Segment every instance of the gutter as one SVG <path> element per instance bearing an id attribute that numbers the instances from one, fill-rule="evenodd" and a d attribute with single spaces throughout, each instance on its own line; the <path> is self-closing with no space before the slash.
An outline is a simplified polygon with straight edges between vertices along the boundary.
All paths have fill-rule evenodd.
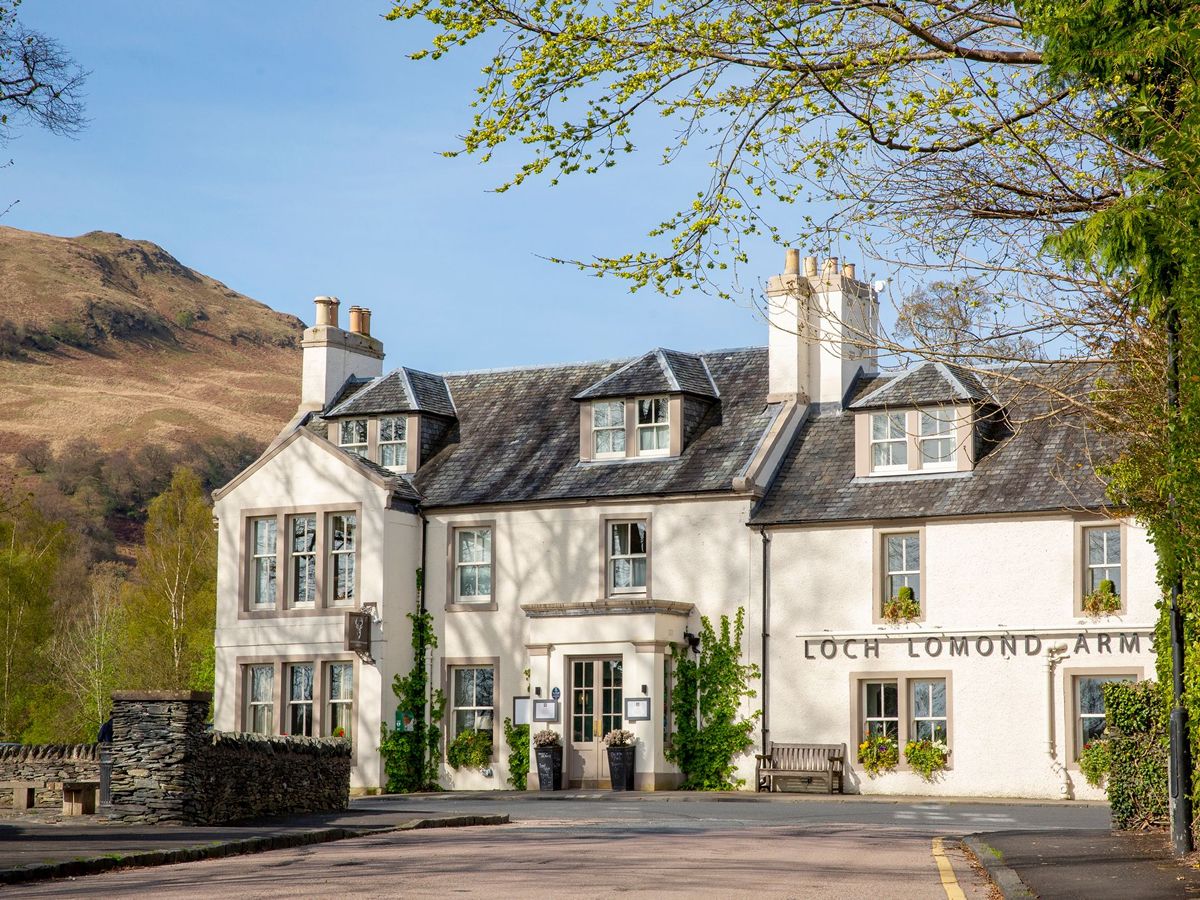
<path id="1" fill-rule="evenodd" d="M 769 705 L 770 696 L 769 663 L 770 609 L 770 552 L 771 538 L 766 527 L 759 528 L 762 544 L 761 579 L 761 680 L 762 702 L 761 741 L 761 753 L 765 755 L 769 753 L 769 736 L 770 732 Z"/>

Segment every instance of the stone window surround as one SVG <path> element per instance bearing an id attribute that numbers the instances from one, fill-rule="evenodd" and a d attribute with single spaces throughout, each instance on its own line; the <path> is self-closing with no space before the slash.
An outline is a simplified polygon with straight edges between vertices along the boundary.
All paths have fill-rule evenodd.
<path id="1" fill-rule="evenodd" d="M 497 520 L 493 519 L 475 519 L 451 522 L 447 527 L 447 567 L 445 612 L 497 611 Z M 457 559 L 456 535 L 459 530 L 468 530 L 489 528 L 491 532 L 491 550 L 492 590 L 490 602 L 459 602 L 457 595 L 456 563 Z"/>
<path id="2" fill-rule="evenodd" d="M 447 720 L 442 737 L 442 754 L 445 761 L 449 746 L 453 739 L 451 735 L 454 726 L 453 715 L 454 708 L 452 674 L 455 668 L 477 668 L 491 666 L 493 674 L 492 753 L 489 760 L 494 763 L 497 758 L 500 735 L 499 724 L 502 718 L 501 711 L 506 708 L 500 701 L 503 695 L 500 689 L 500 657 L 443 657 L 441 661 L 442 690 L 446 699 Z"/>
<path id="3" fill-rule="evenodd" d="M 683 395 L 679 393 L 668 394 L 660 393 L 603 398 L 580 403 L 580 460 L 600 463 L 620 461 L 630 459 L 668 459 L 680 456 L 683 448 Z M 624 401 L 626 446 L 625 456 L 605 456 L 597 458 L 594 451 L 592 432 L 593 414 L 592 410 L 593 402 L 598 403 Z M 668 453 L 658 451 L 639 454 L 637 447 L 637 400 L 660 398 L 665 396 L 669 399 L 670 446 Z"/>
<path id="4" fill-rule="evenodd" d="M 920 560 L 919 579 L 919 596 L 920 614 L 912 621 L 920 623 L 926 621 L 928 598 L 926 589 L 927 581 L 927 546 L 924 521 L 912 524 L 874 527 L 872 534 L 872 624 L 890 624 L 883 618 L 882 611 L 884 600 L 884 582 L 886 575 L 886 567 L 884 563 L 886 551 L 886 536 L 914 532 L 918 535 Z"/>
<path id="5" fill-rule="evenodd" d="M 352 415 L 342 416 L 328 420 L 330 443 L 340 447 L 339 438 L 340 422 L 348 420 L 367 420 L 367 459 L 379 466 L 379 419 L 385 417 L 406 417 L 407 465 L 402 471 L 398 467 L 391 470 L 411 474 L 417 472 L 420 464 L 420 413 L 394 413 L 392 414 Z"/>
<path id="6" fill-rule="evenodd" d="M 1076 682 L 1079 677 L 1112 676 L 1132 675 L 1137 682 L 1146 678 L 1144 666 L 1097 665 L 1072 667 L 1067 665 L 1062 668 L 1065 723 L 1062 746 L 1064 751 L 1063 755 L 1068 771 L 1079 772 L 1079 753 L 1081 749 L 1076 746 L 1076 727 L 1078 718 Z"/>
<path id="7" fill-rule="evenodd" d="M 911 690 L 910 683 L 914 681 L 940 679 L 944 680 L 946 685 L 946 744 L 951 750 L 946 769 L 953 769 L 954 726 L 952 670 L 904 671 L 885 671 L 856 671 L 849 673 L 851 701 L 851 747 L 855 748 L 854 761 L 858 760 L 856 747 L 864 740 L 865 709 L 863 695 L 863 683 L 874 681 L 893 681 L 897 683 L 899 761 L 895 771 L 902 772 L 913 771 L 904 758 L 904 746 L 910 738 L 911 718 L 910 700 Z"/>
<path id="8" fill-rule="evenodd" d="M 273 665 L 273 734 L 278 735 L 282 733 L 287 716 L 285 679 L 288 665 L 312 662 L 314 669 L 313 700 L 313 736 L 324 736 L 327 693 L 328 664 L 349 662 L 353 664 L 353 719 L 357 724 L 361 689 L 361 659 L 353 653 L 342 652 L 330 654 L 313 654 L 278 656 L 248 656 L 235 658 L 237 677 L 236 691 L 237 729 L 244 732 L 248 729 L 248 691 L 249 667 L 257 665 Z M 352 766 L 356 765 L 355 749 L 357 745 L 359 728 L 355 727 L 351 730 Z"/>
<path id="9" fill-rule="evenodd" d="M 346 611 L 361 608 L 362 567 L 361 563 L 363 524 L 361 502 L 289 507 L 254 508 L 241 511 L 240 522 L 238 619 L 244 619 L 338 615 Z M 290 583 L 289 545 L 287 528 L 290 516 L 316 515 L 317 533 L 317 560 L 316 571 L 317 603 L 311 608 L 295 608 L 287 605 Z M 337 513 L 355 514 L 356 520 L 355 603 L 335 606 L 330 604 L 326 574 L 329 559 L 328 518 Z M 258 609 L 250 607 L 253 594 L 252 519 L 276 518 L 276 599 L 273 607 Z"/>
<path id="10" fill-rule="evenodd" d="M 941 474 L 972 471 L 974 467 L 974 408 L 968 404 L 927 404 L 910 408 L 888 408 L 855 412 L 855 478 L 877 478 L 919 474 Z M 872 471 L 871 426 L 871 415 L 904 412 L 908 440 L 907 469 L 887 469 L 877 472 Z M 942 408 L 953 405 L 956 417 L 954 465 L 934 464 L 923 468 L 920 450 L 920 412 L 924 409 Z"/>
<path id="11" fill-rule="evenodd" d="M 653 598 L 653 556 L 655 544 L 653 532 L 652 513 L 647 511 L 624 514 L 605 514 L 600 516 L 600 599 L 605 600 L 616 598 L 635 597 L 648 600 Z M 609 568 L 610 526 L 614 524 L 644 521 L 646 526 L 646 583 L 644 592 L 636 590 L 617 592 L 612 591 L 609 581 Z"/>
<path id="12" fill-rule="evenodd" d="M 1127 524 L 1124 520 L 1095 518 L 1096 519 L 1076 519 L 1074 523 L 1074 559 L 1073 616 L 1078 617 L 1085 617 L 1082 607 L 1082 600 L 1085 592 L 1087 559 L 1086 530 L 1093 528 L 1119 528 L 1121 547 L 1121 575 L 1118 587 L 1121 604 L 1118 611 L 1108 615 L 1123 615 L 1128 613 L 1128 555 L 1129 545 Z"/>

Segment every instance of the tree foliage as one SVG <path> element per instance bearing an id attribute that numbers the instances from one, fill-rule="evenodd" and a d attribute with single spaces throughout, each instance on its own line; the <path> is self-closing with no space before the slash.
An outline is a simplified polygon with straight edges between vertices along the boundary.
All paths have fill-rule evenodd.
<path id="1" fill-rule="evenodd" d="M 137 561 L 126 596 L 128 620 L 127 643 L 129 686 L 146 688 L 212 690 L 211 674 L 213 666 L 216 590 L 216 541 L 211 510 L 195 472 L 181 467 L 174 473 L 169 488 L 150 503 L 144 545 L 137 552 Z"/>
<path id="2" fill-rule="evenodd" d="M 665 757 L 679 766 L 684 776 L 682 788 L 686 790 L 735 790 L 745 782 L 736 777 L 736 757 L 752 747 L 751 735 L 762 710 L 755 710 L 747 716 L 742 715 L 744 701 L 758 696 L 749 683 L 760 676 L 758 665 L 742 662 L 742 644 L 744 629 L 744 609 L 739 607 L 732 622 L 728 616 L 722 615 L 718 632 L 707 617 L 701 617 L 700 652 L 695 660 L 675 647 L 677 661 L 672 701 L 674 733 Z"/>

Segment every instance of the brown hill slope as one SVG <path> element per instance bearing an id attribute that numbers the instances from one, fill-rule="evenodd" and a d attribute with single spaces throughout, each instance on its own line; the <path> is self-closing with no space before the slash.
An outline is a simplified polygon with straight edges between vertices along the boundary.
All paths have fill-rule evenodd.
<path id="1" fill-rule="evenodd" d="M 154 244 L 100 231 L 69 239 L 0 226 L 0 450 L 8 454 L 30 439 L 45 439 L 57 448 L 74 437 L 87 436 L 107 449 L 150 442 L 172 444 L 189 437 L 244 433 L 266 443 L 296 410 L 299 388 L 301 320 L 275 311 L 186 266 Z"/>

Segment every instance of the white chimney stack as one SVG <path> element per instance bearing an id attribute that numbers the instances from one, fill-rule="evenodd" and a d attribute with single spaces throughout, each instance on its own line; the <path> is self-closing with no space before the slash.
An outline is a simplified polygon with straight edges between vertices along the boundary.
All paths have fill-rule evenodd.
<path id="1" fill-rule="evenodd" d="M 353 306 L 350 311 L 350 332 L 338 328 L 338 309 L 340 301 L 335 297 L 320 296 L 315 299 L 315 324 L 303 332 L 303 363 L 301 411 L 323 410 L 350 376 L 372 378 L 382 374 L 383 344 L 369 335 L 369 311 Z"/>
<path id="2" fill-rule="evenodd" d="M 776 402 L 794 398 L 807 403 L 841 403 L 860 367 L 869 372 L 877 370 L 874 351 L 864 345 L 864 336 L 873 336 L 877 321 L 876 298 L 870 286 L 857 280 L 854 264 L 839 265 L 837 257 L 827 258 L 819 268 L 817 257 L 804 257 L 801 270 L 799 251 L 787 249 L 783 274 L 770 278 L 767 289 L 769 332 L 769 402 Z"/>

